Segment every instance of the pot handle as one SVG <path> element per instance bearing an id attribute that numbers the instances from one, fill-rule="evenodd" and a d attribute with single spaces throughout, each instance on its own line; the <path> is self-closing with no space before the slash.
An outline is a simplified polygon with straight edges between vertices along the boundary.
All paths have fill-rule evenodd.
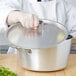
<path id="1" fill-rule="evenodd" d="M 73 38 L 73 36 L 72 35 L 68 35 L 67 39 L 66 40 Z"/>

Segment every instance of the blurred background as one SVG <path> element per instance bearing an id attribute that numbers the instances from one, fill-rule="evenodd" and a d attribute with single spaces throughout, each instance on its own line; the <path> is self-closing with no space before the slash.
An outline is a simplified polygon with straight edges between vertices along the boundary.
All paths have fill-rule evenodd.
<path id="1" fill-rule="evenodd" d="M 72 41 L 71 52 L 72 53 L 76 53 L 76 39 L 73 39 Z M 66 1 L 76 7 L 76 0 L 66 0 Z"/>
<path id="2" fill-rule="evenodd" d="M 76 5 L 76 0 L 65 0 L 68 2 L 74 5 L 75 7 Z"/>
<path id="3" fill-rule="evenodd" d="M 9 44 L 7 40 L 4 32 L 0 32 L 0 53 L 3 54 L 7 53 L 7 51 L 9 47 L 8 44 L 9 46 Z M 71 49 L 71 53 L 76 53 L 76 39 L 73 39 L 72 42 Z M 65 0 L 68 2 L 75 6 L 76 6 L 76 0 Z"/>

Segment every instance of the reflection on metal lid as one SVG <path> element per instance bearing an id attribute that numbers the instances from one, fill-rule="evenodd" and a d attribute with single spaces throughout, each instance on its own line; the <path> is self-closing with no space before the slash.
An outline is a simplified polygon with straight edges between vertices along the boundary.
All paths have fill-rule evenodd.
<path id="1" fill-rule="evenodd" d="M 19 47 L 27 49 L 32 48 L 47 48 L 53 46 L 54 46 L 60 43 L 67 38 L 68 34 L 66 28 L 62 25 L 56 22 L 48 20 L 42 20 L 42 22 L 43 23 L 39 24 L 39 28 L 36 30 L 35 30 L 31 28 L 27 29 L 23 27 L 22 26 L 20 23 L 15 24 L 10 30 L 9 28 L 9 31 L 7 35 L 9 41 L 13 44 Z"/>

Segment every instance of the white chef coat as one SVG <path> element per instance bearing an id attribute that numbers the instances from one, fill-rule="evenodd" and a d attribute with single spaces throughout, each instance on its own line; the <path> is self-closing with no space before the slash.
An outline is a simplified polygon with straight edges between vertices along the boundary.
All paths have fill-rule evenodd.
<path id="1" fill-rule="evenodd" d="M 16 10 L 24 11 L 25 12 L 35 14 L 37 16 L 38 16 L 39 19 L 47 19 L 56 21 L 62 24 L 66 27 L 70 35 L 72 35 L 75 39 L 76 37 L 76 31 L 75 33 L 76 29 L 76 8 L 71 5 L 70 5 L 64 0 L 43 0 L 40 2 L 39 2 L 36 0 L 0 0 L 0 29 L 5 30 L 7 30 L 8 26 L 7 28 L 7 24 L 6 21 L 7 17 L 11 11 Z"/>

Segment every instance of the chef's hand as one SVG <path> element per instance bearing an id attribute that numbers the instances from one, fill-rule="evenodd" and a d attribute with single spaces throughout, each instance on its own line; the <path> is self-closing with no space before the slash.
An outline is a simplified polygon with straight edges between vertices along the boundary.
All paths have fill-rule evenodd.
<path id="1" fill-rule="evenodd" d="M 32 28 L 37 29 L 38 27 L 39 22 L 37 17 L 35 15 L 27 13 L 20 11 L 13 11 L 11 12 L 10 12 L 7 18 L 7 24 L 10 25 L 14 24 L 15 23 L 20 22 L 21 23 L 23 27 L 30 28 Z"/>

